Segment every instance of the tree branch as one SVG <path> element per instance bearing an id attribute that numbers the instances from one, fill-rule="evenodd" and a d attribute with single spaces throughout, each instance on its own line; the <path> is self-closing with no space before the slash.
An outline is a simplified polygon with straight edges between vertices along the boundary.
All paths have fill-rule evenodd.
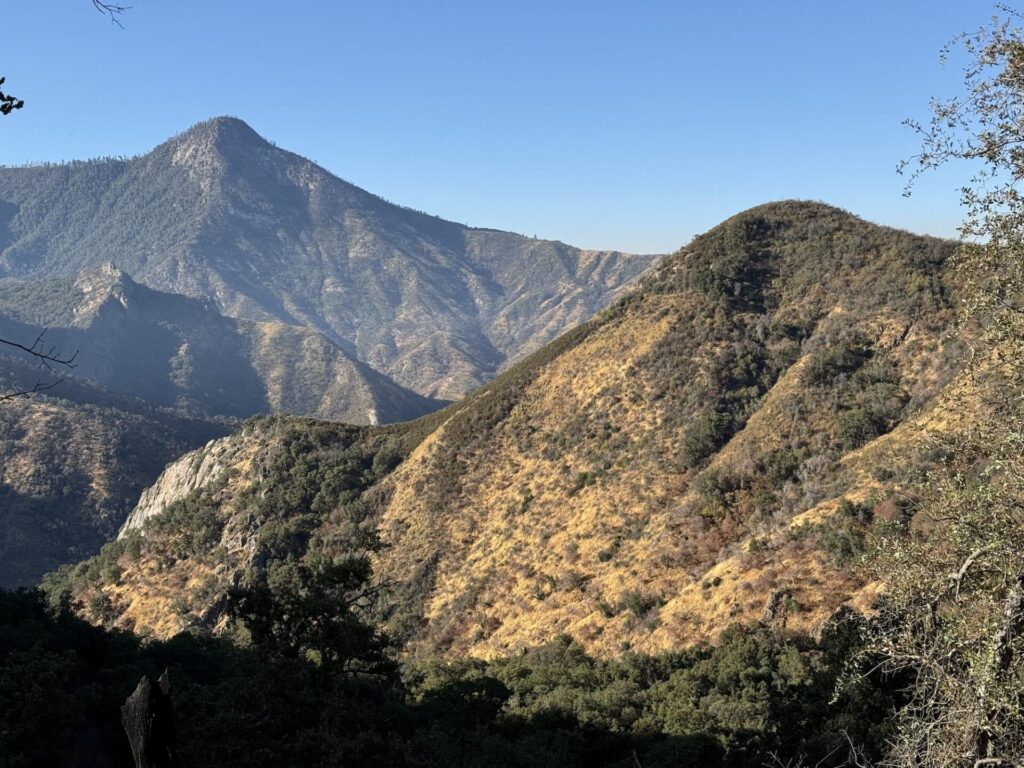
<path id="1" fill-rule="evenodd" d="M 45 342 L 45 335 L 48 329 L 43 329 L 31 344 L 27 346 L 18 342 L 0 337 L 0 343 L 24 353 L 35 359 L 41 367 L 52 373 L 58 367 L 70 370 L 76 367 L 77 350 L 69 356 L 64 356 L 53 346 L 47 346 Z M 64 378 L 57 378 L 49 381 L 38 380 L 30 387 L 12 392 L 0 394 L 0 403 L 20 397 L 25 397 L 49 390 L 61 383 Z"/>
<path id="2" fill-rule="evenodd" d="M 21 397 L 27 397 L 37 393 L 51 389 L 63 381 L 63 378 L 44 383 L 37 380 L 33 386 L 27 389 L 6 393 L 0 395 L 0 403 L 1 403 Z"/>
<path id="3" fill-rule="evenodd" d="M 92 0 L 93 6 L 101 13 L 110 17 L 111 23 L 115 24 L 119 27 L 124 28 L 120 20 L 119 16 L 132 7 L 114 3 L 103 2 L 100 0 Z"/>
<path id="4" fill-rule="evenodd" d="M 70 369 L 76 368 L 77 349 L 70 357 L 62 357 L 54 346 L 46 347 L 44 343 L 44 338 L 48 329 L 44 328 L 39 334 L 31 345 L 27 346 L 11 340 L 0 338 L 0 343 L 20 350 L 35 358 L 41 365 L 52 371 L 55 364 Z"/>

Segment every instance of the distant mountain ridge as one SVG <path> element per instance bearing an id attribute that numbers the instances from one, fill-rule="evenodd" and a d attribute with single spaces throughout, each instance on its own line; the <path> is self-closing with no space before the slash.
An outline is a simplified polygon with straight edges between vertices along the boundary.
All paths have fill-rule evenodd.
<path id="1" fill-rule="evenodd" d="M 0 280 L 0 336 L 17 339 L 33 338 L 45 327 L 47 343 L 77 355 L 73 375 L 120 394 L 135 397 L 154 406 L 201 418 L 244 418 L 257 413 L 292 412 L 361 424 L 407 420 L 427 413 L 442 405 L 403 388 L 357 360 L 315 331 L 274 322 L 241 321 L 221 316 L 212 301 L 156 291 L 139 284 L 108 262 L 71 278 L 56 278 L 45 281 Z"/>
<path id="2" fill-rule="evenodd" d="M 492 378 L 502 368 L 597 312 L 652 263 L 654 257 L 582 250 L 563 244 L 492 230 L 470 228 L 392 204 L 330 174 L 311 161 L 271 145 L 239 119 L 223 117 L 201 123 L 140 157 L 21 168 L 0 168 L 0 277 L 37 278 L 73 275 L 110 261 L 149 288 L 212 300 L 221 313 L 233 318 L 311 328 L 370 366 L 422 395 L 454 399 Z"/>

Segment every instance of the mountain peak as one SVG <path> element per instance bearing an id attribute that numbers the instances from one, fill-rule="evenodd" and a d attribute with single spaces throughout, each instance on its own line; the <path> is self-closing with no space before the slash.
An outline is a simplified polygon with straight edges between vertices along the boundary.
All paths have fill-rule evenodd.
<path id="1" fill-rule="evenodd" d="M 227 157 L 249 155 L 272 146 L 245 122 L 239 118 L 228 116 L 221 116 L 212 118 L 194 125 L 168 142 L 164 146 L 171 150 L 173 163 L 200 169 L 219 168 Z"/>
<path id="2" fill-rule="evenodd" d="M 308 159 L 266 141 L 241 119 L 222 115 L 196 124 L 142 156 L 112 165 L 46 169 L 26 182 L 25 174 L 0 168 L 0 210 L 21 211 L 12 228 L 0 226 L 0 277 L 40 278 L 49 275 L 69 275 L 111 259 L 146 288 L 215 302 L 221 313 L 238 319 L 304 325 L 318 331 L 383 374 L 424 395 L 455 399 L 494 376 L 504 363 L 534 349 L 603 307 L 652 260 L 614 252 L 582 251 L 568 245 L 492 230 L 474 229 L 396 205 L 339 178 Z M 137 286 L 123 289 L 128 300 L 141 296 Z"/>
<path id="3" fill-rule="evenodd" d="M 194 125 L 179 136 L 179 140 L 191 141 L 198 140 L 225 140 L 233 142 L 249 142 L 266 143 L 264 139 L 242 119 L 231 116 L 217 116 L 198 123 Z"/>
<path id="4" fill-rule="evenodd" d="M 140 287 L 127 273 L 117 267 L 114 263 L 107 261 L 93 268 L 79 273 L 75 279 L 74 284 L 82 292 L 82 298 L 75 310 L 76 325 L 87 323 L 105 306 L 113 302 L 122 308 L 127 308 L 130 297 L 135 295 Z"/>

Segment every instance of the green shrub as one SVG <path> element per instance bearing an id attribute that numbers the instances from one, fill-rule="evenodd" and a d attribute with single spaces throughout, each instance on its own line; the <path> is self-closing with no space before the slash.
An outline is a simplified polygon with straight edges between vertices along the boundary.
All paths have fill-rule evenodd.
<path id="1" fill-rule="evenodd" d="M 771 539 L 767 536 L 759 536 L 751 539 L 749 544 L 748 551 L 752 553 L 762 553 L 767 551 L 770 549 Z"/>
<path id="2" fill-rule="evenodd" d="M 588 471 L 577 473 L 574 481 L 572 491 L 573 494 L 577 493 L 585 487 L 596 484 L 596 476 L 592 473 Z"/>
<path id="3" fill-rule="evenodd" d="M 629 611 L 637 618 L 643 618 L 653 609 L 661 605 L 661 599 L 657 596 L 637 590 L 628 590 L 620 597 L 620 609 Z"/>
<path id="4" fill-rule="evenodd" d="M 759 463 L 759 469 L 773 486 L 779 486 L 795 478 L 802 460 L 797 453 L 788 449 L 777 449 L 762 458 Z"/>
<path id="5" fill-rule="evenodd" d="M 801 383 L 806 386 L 822 386 L 830 384 L 840 375 L 853 373 L 872 357 L 873 351 L 862 339 L 849 339 L 825 347 L 812 355 L 801 372 Z"/>
<path id="6" fill-rule="evenodd" d="M 684 466 L 693 468 L 698 466 L 722 447 L 731 437 L 735 428 L 734 420 L 731 414 L 719 411 L 705 412 L 684 433 L 680 454 L 680 458 Z"/>
<path id="7" fill-rule="evenodd" d="M 879 436 L 884 430 L 884 425 L 880 424 L 876 417 L 863 408 L 856 407 L 842 412 L 837 416 L 836 437 L 842 447 L 849 450 L 859 447 Z"/>

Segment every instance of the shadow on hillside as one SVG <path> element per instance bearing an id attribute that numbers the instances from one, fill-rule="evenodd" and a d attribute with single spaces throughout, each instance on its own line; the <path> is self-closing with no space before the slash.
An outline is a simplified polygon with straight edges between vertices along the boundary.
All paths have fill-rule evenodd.
<path id="1" fill-rule="evenodd" d="M 48 607 L 41 592 L 0 592 L 0 723 L 0 764 L 108 768 L 132 767 L 129 745 L 120 723 L 120 707 L 144 675 L 154 678 L 169 669 L 177 737 L 183 766 L 303 766 L 478 766 L 482 768 L 564 766 L 735 768 L 763 764 L 774 751 L 786 759 L 804 754 L 821 757 L 821 768 L 842 766 L 845 734 L 882 745 L 895 688 L 864 679 L 855 690 L 833 699 L 838 670 L 849 659 L 858 621 L 848 619 L 828 631 L 820 646 L 791 641 L 765 627 L 729 630 L 717 646 L 660 657 L 628 656 L 610 663 L 592 659 L 566 637 L 518 656 L 487 663 L 472 660 L 409 662 L 391 679 L 330 674 L 316 664 L 241 647 L 223 639 L 183 634 L 169 641 L 144 643 L 134 635 L 92 627 L 63 608 Z"/>
<path id="2" fill-rule="evenodd" d="M 498 718 L 509 691 L 497 680 L 456 681 L 439 687 L 418 703 L 407 703 L 397 681 L 323 677 L 311 664 L 271 657 L 216 639 L 181 635 L 169 642 L 144 644 L 131 634 L 99 630 L 65 612 L 50 613 L 37 592 L 0 592 L 0 670 L 6 689 L 0 703 L 0 718 L 6 725 L 0 741 L 1 762 L 22 765 L 62 765 L 74 768 L 129 768 L 134 764 L 120 721 L 120 707 L 143 675 L 156 677 L 162 669 L 170 669 L 177 735 L 184 766 L 256 766 L 409 765 L 423 766 L 634 765 L 634 754 L 646 755 L 644 765 L 718 765 L 722 749 L 707 736 L 638 737 L 580 725 L 570 716 L 555 714 L 516 719 Z"/>

